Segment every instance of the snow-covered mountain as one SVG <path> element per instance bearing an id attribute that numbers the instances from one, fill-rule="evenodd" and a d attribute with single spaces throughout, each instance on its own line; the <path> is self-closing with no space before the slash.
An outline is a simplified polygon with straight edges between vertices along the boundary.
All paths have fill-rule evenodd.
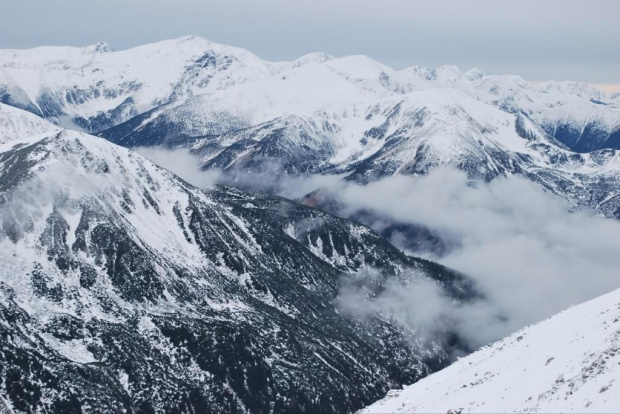
<path id="1" fill-rule="evenodd" d="M 454 165 L 466 171 L 471 178 L 489 180 L 499 175 L 519 174 L 566 198 L 575 206 L 588 206 L 610 217 L 620 217 L 620 184 L 616 148 L 620 148 L 620 109 L 616 98 L 584 84 L 569 82 L 529 83 L 516 76 L 490 76 L 476 69 L 464 72 L 450 65 L 434 69 L 417 67 L 395 70 L 365 56 L 334 57 L 321 53 L 308 54 L 292 62 L 267 62 L 242 49 L 221 45 L 196 37 L 185 37 L 117 52 L 103 44 L 81 48 L 52 47 L 0 51 L 0 101 L 37 113 L 58 124 L 83 127 L 125 147 L 159 146 L 188 148 L 203 158 L 205 168 L 214 167 L 226 170 L 258 171 L 267 163 L 286 173 L 341 173 L 362 182 L 393 174 L 423 174 L 440 165 Z"/>
<path id="2" fill-rule="evenodd" d="M 422 413 L 433 412 L 464 413 L 469 412 L 484 413 L 518 412 L 565 413 L 571 412 L 616 413 L 620 408 L 620 395 L 618 391 L 620 375 L 620 289 L 569 309 L 544 321 L 520 331 L 457 361 L 453 365 L 401 390 L 391 390 L 386 397 L 361 411 L 365 413 Z"/>
<path id="3" fill-rule="evenodd" d="M 60 131 L 60 128 L 31 113 L 6 105 L 0 104 L 0 145 L 16 140 L 38 135 L 51 133 Z"/>
<path id="4" fill-rule="evenodd" d="M 184 122 L 179 122 L 176 132 L 209 136 L 211 122 L 200 122 L 200 118 L 210 118 L 219 113 L 227 118 L 238 118 L 250 126 L 288 115 L 308 115 L 327 108 L 406 94 L 415 91 L 448 87 L 460 90 L 475 99 L 511 112 L 522 111 L 544 128 L 546 132 L 569 147 L 581 152 L 604 148 L 620 148 L 620 125 L 617 98 L 581 83 L 552 81 L 533 85 L 516 76 L 489 76 L 477 69 L 464 72 L 450 66 L 435 68 L 410 67 L 402 70 L 395 70 L 365 56 L 332 57 L 323 53 L 312 53 L 290 62 L 268 62 L 243 49 L 217 44 L 194 35 L 115 52 L 105 43 L 80 48 L 66 47 L 43 47 L 26 50 L 0 50 L 0 101 L 28 110 L 61 124 L 78 126 L 91 131 L 100 131 L 165 104 L 170 105 L 132 125 L 139 130 L 147 122 L 164 122 L 156 118 L 183 114 Z M 187 104 L 181 112 L 175 108 L 195 96 L 203 97 Z"/>
<path id="5" fill-rule="evenodd" d="M 192 36 L 166 41 L 122 51 L 114 51 L 109 45 L 102 43 L 82 48 L 66 47 L 42 47 L 26 50 L 0 50 L 0 101 L 32 112 L 62 125 L 82 128 L 92 132 L 107 128 L 162 104 L 170 102 L 181 102 L 189 96 L 216 90 L 273 74 L 274 70 L 271 66 L 246 50 L 216 44 L 201 38 Z"/>
<path id="6" fill-rule="evenodd" d="M 275 73 L 268 76 L 208 92 L 180 107 L 175 102 L 168 108 L 163 107 L 154 113 L 143 116 L 142 120 L 123 127 L 116 133 L 135 143 L 149 144 L 150 123 L 176 123 L 172 133 L 183 136 L 213 135 L 226 128 L 226 122 L 218 122 L 220 130 L 214 131 L 208 120 L 216 120 L 220 117 L 236 119 L 228 128 L 230 132 L 239 129 L 240 125 L 252 126 L 290 115 L 307 116 L 335 107 L 357 104 L 362 107 L 371 105 L 380 99 L 408 94 L 412 92 L 442 88 L 458 89 L 472 98 L 511 113 L 522 112 L 538 124 L 553 138 L 578 152 L 585 152 L 598 149 L 619 147 L 620 110 L 610 96 L 584 84 L 573 82 L 549 82 L 533 85 L 516 76 L 489 76 L 476 69 L 463 73 L 455 67 L 442 67 L 435 69 L 413 67 L 398 71 L 364 56 L 353 56 L 335 58 L 322 54 L 311 54 L 295 61 L 275 64 L 266 62 Z M 185 122 L 174 121 L 181 117 Z"/>
<path id="7" fill-rule="evenodd" d="M 208 113 L 209 109 L 190 105 L 176 106 L 174 115 L 158 117 L 144 125 L 139 117 L 102 133 L 104 137 L 125 146 L 161 145 L 171 147 L 186 147 L 203 160 L 204 168 L 216 168 L 227 171 L 260 172 L 277 170 L 291 174 L 343 174 L 349 179 L 365 182 L 394 174 L 424 175 L 436 167 L 450 165 L 465 171 L 471 179 L 489 181 L 499 176 L 520 175 L 567 199 L 575 206 L 589 207 L 611 217 L 620 217 L 620 162 L 617 151 L 608 149 L 584 153 L 573 152 L 546 133 L 544 129 L 524 112 L 511 113 L 477 100 L 462 91 L 452 88 L 422 90 L 375 100 L 365 100 L 317 111 L 310 115 L 288 115 L 250 126 L 254 121 L 237 112 L 233 119 L 224 117 L 219 109 L 204 118 L 197 118 L 197 113 Z M 203 128 L 205 135 L 196 137 L 196 131 L 190 132 L 190 128 Z M 137 125 L 138 134 L 126 131 Z M 222 132 L 222 125 L 227 126 L 231 132 Z M 201 119 L 195 123 L 187 123 L 187 119 Z M 190 106 L 194 112 L 185 112 Z M 239 106 L 239 112 L 247 108 Z"/>
<path id="8" fill-rule="evenodd" d="M 377 316 L 361 320 L 339 312 L 336 300 L 342 283 L 349 281 L 378 293 L 387 279 L 407 281 L 411 276 L 435 279 L 456 301 L 477 297 L 467 278 L 435 263 L 406 256 L 368 228 L 283 199 L 222 187 L 201 191 L 139 155 L 99 138 L 33 120 L 33 115 L 0 105 L 5 133 L 13 139 L 0 145 L 0 402 L 0 408 L 18 412 L 52 411 L 203 412 L 351 411 L 380 398 L 389 388 L 415 381 L 448 363 L 450 348 L 440 337 L 433 343 L 419 341 L 413 333 Z M 369 267 L 382 270 L 382 279 L 365 280 L 359 271 Z"/>
<path id="9" fill-rule="evenodd" d="M 0 263 L 0 408 L 19 411 L 122 410 L 130 411 L 351 411 L 383 396 L 389 388 L 411 383 L 448 364 L 451 347 L 461 345 L 450 331 L 430 344 L 384 318 L 357 319 L 340 312 L 335 303 L 343 280 L 363 287 L 370 297 L 382 291 L 386 277 L 406 283 L 411 275 L 436 280 L 454 301 L 481 298 L 466 277 L 433 262 L 406 256 L 369 228 L 283 199 L 221 186 L 203 192 L 124 147 L 158 146 L 187 149 L 202 158 L 203 167 L 252 175 L 266 171 L 273 182 L 279 174 L 330 174 L 364 183 L 394 174 L 422 175 L 447 164 L 465 171 L 470 179 L 489 181 L 499 176 L 520 175 L 567 199 L 575 206 L 587 206 L 607 216 L 620 218 L 620 105 L 618 98 L 576 82 L 529 83 L 516 76 L 490 76 L 476 69 L 464 72 L 454 67 L 393 69 L 364 56 L 335 57 L 315 52 L 290 62 L 267 62 L 245 50 L 216 44 L 194 36 L 118 51 L 103 43 L 83 48 L 45 47 L 27 50 L 0 50 Z M 425 228 L 410 224 L 406 230 L 413 240 L 441 248 L 444 241 Z M 361 277 L 367 268 L 380 268 L 380 279 Z M 542 387 L 543 401 L 554 401 L 554 389 Z M 320 191 L 305 203 L 322 207 Z M 95 132 L 106 140 L 62 127 Z M 511 349 L 530 342 L 516 338 Z M 557 385 L 580 388 L 568 380 Z M 388 231 L 402 223 L 386 223 Z"/>
<path id="10" fill-rule="evenodd" d="M 41 113 L 58 123 L 67 116 L 85 121 L 93 131 L 127 120 L 99 134 L 122 146 L 159 146 L 188 148 L 203 158 L 205 168 L 259 170 L 266 163 L 282 166 L 280 170 L 291 173 L 343 173 L 361 182 L 396 173 L 423 174 L 440 165 L 454 165 L 466 171 L 472 179 L 492 179 L 499 175 L 520 174 L 567 198 L 575 205 L 586 205 L 608 216 L 619 216 L 617 153 L 604 147 L 616 148 L 620 121 L 620 108 L 612 97 L 586 85 L 573 82 L 547 82 L 533 85 L 516 76 L 489 76 L 476 69 L 463 73 L 453 66 L 430 69 L 415 67 L 397 71 L 364 56 L 335 57 L 312 53 L 292 62 L 267 62 L 241 49 L 218 45 L 193 36 L 114 53 L 105 47 L 71 48 L 50 48 L 2 52 L 4 71 L 13 75 L 4 82 L 7 90 L 30 87 L 29 93 L 4 93 L 4 101 Z M 62 101 L 58 110 L 46 109 L 47 98 L 37 98 L 47 90 L 64 91 L 56 93 L 54 102 Z M 97 90 L 83 99 L 66 101 L 70 88 L 89 89 Z M 132 101 L 131 110 L 118 119 L 111 112 L 120 113 L 126 99 Z M 129 79 L 138 86 L 126 90 L 118 86 Z M 28 103 L 14 101 L 14 97 L 28 95 Z M 36 69 L 37 83 L 25 76 Z M 162 66 L 165 70 L 150 71 L 144 68 Z M 43 86 L 53 80 L 55 87 Z M 80 67 L 80 76 L 73 74 Z"/>

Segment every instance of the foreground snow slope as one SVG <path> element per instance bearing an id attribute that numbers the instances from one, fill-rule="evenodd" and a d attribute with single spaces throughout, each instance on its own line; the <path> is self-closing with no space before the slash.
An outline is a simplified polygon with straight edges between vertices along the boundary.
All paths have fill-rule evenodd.
<path id="1" fill-rule="evenodd" d="M 363 413 L 414 412 L 607 412 L 620 412 L 620 289 L 567 310 L 540 323 L 526 328 L 492 345 L 461 359 L 449 367 L 426 378 L 400 391 L 391 391 L 386 398 L 364 409 Z"/>

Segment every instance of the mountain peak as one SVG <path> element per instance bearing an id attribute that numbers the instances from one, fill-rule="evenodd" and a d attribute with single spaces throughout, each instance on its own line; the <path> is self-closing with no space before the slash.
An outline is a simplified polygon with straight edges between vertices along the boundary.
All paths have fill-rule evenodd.
<path id="1" fill-rule="evenodd" d="M 415 76 L 428 81 L 445 80 L 456 80 L 462 78 L 464 74 L 457 66 L 445 65 L 441 65 L 443 66 L 435 67 L 411 66 L 403 70 L 402 72 L 413 74 Z"/>
<path id="2" fill-rule="evenodd" d="M 470 80 L 474 80 L 479 79 L 485 76 L 486 75 L 483 71 L 476 67 L 475 67 L 465 72 L 466 79 Z"/>
<path id="3" fill-rule="evenodd" d="M 574 95 L 589 99 L 602 99 L 606 94 L 598 89 L 583 82 L 571 81 L 561 81 L 551 80 L 549 81 L 544 81 L 537 86 L 542 90 L 546 92 L 558 94 L 567 94 Z"/>
<path id="4" fill-rule="evenodd" d="M 185 43 L 190 44 L 195 43 L 193 44 L 208 45 L 216 45 L 223 46 L 225 45 L 220 45 L 210 40 L 200 36 L 194 35 L 186 35 L 175 39 L 165 40 L 162 42 L 172 42 L 178 44 Z"/>
<path id="5" fill-rule="evenodd" d="M 41 118 L 31 113 L 24 110 L 0 103 L 0 144 L 47 133 L 52 133 L 60 130 L 60 128 Z"/>
<path id="6" fill-rule="evenodd" d="M 334 59 L 333 56 L 323 52 L 311 52 L 304 55 L 296 59 L 292 63 L 292 67 L 298 67 L 313 63 L 322 63 Z"/>
<path id="7" fill-rule="evenodd" d="M 455 80 L 461 78 L 464 74 L 457 66 L 453 65 L 443 65 L 439 67 L 438 66 L 437 71 L 438 75 L 443 78 L 450 78 Z"/>
<path id="8" fill-rule="evenodd" d="M 116 51 L 109 44 L 109 43 L 103 41 L 95 44 L 84 47 L 85 50 L 92 53 L 108 53 Z"/>

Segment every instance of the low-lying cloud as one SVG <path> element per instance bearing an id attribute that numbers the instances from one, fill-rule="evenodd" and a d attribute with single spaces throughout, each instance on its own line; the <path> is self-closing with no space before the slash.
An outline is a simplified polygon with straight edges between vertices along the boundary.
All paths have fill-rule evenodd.
<path id="1" fill-rule="evenodd" d="M 345 184 L 331 190 L 346 206 L 349 213 L 359 209 L 369 209 L 384 218 L 407 223 L 421 224 L 450 239 L 454 247 L 439 261 L 472 277 L 488 298 L 486 306 L 468 309 L 471 315 L 459 308 L 453 318 L 461 319 L 461 332 L 478 346 L 567 308 L 620 287 L 620 223 L 582 211 L 572 212 L 564 200 L 545 192 L 533 183 L 514 177 L 496 179 L 490 183 L 470 183 L 464 173 L 451 169 L 438 169 L 423 177 L 394 176 L 364 186 Z M 411 301 L 403 300 L 401 290 L 390 298 L 406 307 L 420 300 L 412 294 Z M 434 295 L 437 301 L 442 302 L 441 295 Z M 506 317 L 499 320 L 497 314 Z"/>
<path id="2" fill-rule="evenodd" d="M 181 149 L 176 149 L 172 150 L 155 147 L 140 147 L 133 150 L 156 164 L 171 171 L 189 183 L 196 187 L 203 189 L 212 187 L 218 180 L 221 174 L 219 170 L 212 169 L 205 171 L 201 169 L 201 162 L 199 158 L 191 154 L 187 150 Z"/>
<path id="3" fill-rule="evenodd" d="M 499 178 L 489 183 L 471 183 L 463 172 L 448 168 L 438 168 L 425 177 L 415 177 L 398 175 L 364 185 L 348 182 L 339 177 L 322 176 L 281 178 L 277 186 L 279 194 L 293 199 L 318 188 L 341 205 L 340 215 L 350 217 L 361 211 L 371 211 L 381 223 L 397 222 L 423 226 L 442 238 L 450 248 L 434 259 L 472 277 L 487 299 L 483 302 L 471 303 L 466 306 L 457 305 L 436 286 L 421 282 L 405 288 L 388 286 L 381 297 L 360 307 L 354 301 L 363 301 L 358 292 L 342 289 L 341 304 L 350 309 L 370 309 L 395 315 L 403 324 L 420 331 L 432 331 L 435 325 L 448 323 L 474 346 L 482 345 L 569 307 L 620 287 L 620 223 L 585 211 L 573 212 L 565 200 L 546 192 L 531 182 L 518 177 Z M 190 182 L 201 182 L 191 170 L 188 177 L 173 164 L 174 159 L 166 155 L 166 166 Z M 235 183 L 263 190 L 260 180 L 244 182 L 242 175 L 235 175 Z M 226 182 L 226 174 L 218 178 Z"/>
<path id="4" fill-rule="evenodd" d="M 343 279 L 337 302 L 339 308 L 347 314 L 363 319 L 368 319 L 378 314 L 405 327 L 411 332 L 415 333 L 416 342 L 422 342 L 446 339 L 446 334 L 457 334 L 463 343 L 456 345 L 452 352 L 470 348 L 479 345 L 479 339 L 469 334 L 475 332 L 482 322 L 486 325 L 503 321 L 502 315 L 496 314 L 497 310 L 487 301 L 478 299 L 462 301 L 458 301 L 449 295 L 439 282 L 430 278 L 419 270 L 407 269 L 399 279 L 382 277 L 380 269 L 364 268 L 351 278 Z M 366 284 L 359 284 L 360 279 L 373 285 L 375 280 L 384 280 L 382 293 L 370 295 Z"/>

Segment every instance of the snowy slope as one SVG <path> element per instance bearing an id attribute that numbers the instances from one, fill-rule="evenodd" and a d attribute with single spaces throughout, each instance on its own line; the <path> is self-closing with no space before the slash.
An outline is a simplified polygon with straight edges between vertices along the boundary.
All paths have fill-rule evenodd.
<path id="1" fill-rule="evenodd" d="M 258 170 L 266 162 L 282 166 L 281 173 L 344 173 L 362 182 L 390 174 L 424 174 L 434 167 L 449 164 L 465 170 L 471 178 L 489 180 L 499 175 L 519 174 L 567 198 L 574 205 L 585 205 L 609 216 L 620 216 L 620 202 L 616 153 L 604 148 L 620 148 L 620 108 L 614 98 L 586 85 L 574 82 L 529 83 L 516 76 L 492 76 L 475 69 L 463 73 L 457 67 L 422 68 L 416 66 L 397 71 L 365 56 L 334 57 L 320 53 L 309 54 L 290 62 L 267 62 L 245 50 L 217 44 L 195 37 L 187 37 L 116 52 L 104 44 L 81 48 L 47 47 L 28 50 L 0 50 L 0 101 L 26 109 L 56 123 L 99 132 L 101 136 L 126 147 L 159 146 L 188 148 L 202 157 L 206 167 Z"/>
<path id="2" fill-rule="evenodd" d="M 208 120 L 210 125 L 224 114 L 219 127 L 231 131 L 239 129 L 239 124 L 226 125 L 226 116 L 242 120 L 243 125 L 252 126 L 286 116 L 313 116 L 324 111 L 331 112 L 334 107 L 358 105 L 371 106 L 388 97 L 404 98 L 412 92 L 438 90 L 447 88 L 459 90 L 475 100 L 510 113 L 522 112 L 543 127 L 548 134 L 582 152 L 608 147 L 617 148 L 615 134 L 620 128 L 620 108 L 608 102 L 610 97 L 582 84 L 568 84 L 551 82 L 541 85 L 532 85 L 515 76 L 488 76 L 476 71 L 463 73 L 454 67 L 443 67 L 436 69 L 412 68 L 396 71 L 362 55 L 340 58 L 305 60 L 303 65 L 288 64 L 279 67 L 276 74 L 204 94 L 180 106 L 176 104 L 161 108 L 155 113 L 142 115 L 142 121 L 120 126 L 114 133 L 105 132 L 106 136 L 115 136 L 115 143 L 123 136 L 126 142 L 138 142 L 142 145 L 150 143 L 153 135 L 148 124 L 166 122 L 175 124 L 175 133 L 181 137 L 213 135 L 214 131 L 210 127 L 200 128 Z M 182 116 L 184 122 L 174 121 Z"/>
<path id="3" fill-rule="evenodd" d="M 343 174 L 360 182 L 364 182 L 395 174 L 423 175 L 440 166 L 450 165 L 465 171 L 472 180 L 491 180 L 499 176 L 520 175 L 568 199 L 574 206 L 586 206 L 610 216 L 619 216 L 620 171 L 617 150 L 602 150 L 586 154 L 574 153 L 556 141 L 523 112 L 509 113 L 474 99 L 462 91 L 450 87 L 418 91 L 368 102 L 360 101 L 319 111 L 309 116 L 284 116 L 255 126 L 236 128 L 231 132 L 194 138 L 184 136 L 180 141 L 169 140 L 160 144 L 188 146 L 191 151 L 202 158 L 205 167 L 231 171 L 273 171 L 275 166 L 282 172 L 297 174 Z M 145 141 L 130 141 L 136 135 L 122 136 L 120 125 L 104 137 L 124 145 L 146 145 Z M 152 128 L 149 134 L 157 134 Z"/>
<path id="4" fill-rule="evenodd" d="M 0 51 L 0 100 L 42 115 L 56 123 L 98 131 L 100 136 L 125 147 L 158 146 L 189 149 L 202 157 L 206 168 L 258 171 L 268 163 L 280 166 L 279 173 L 343 173 L 361 182 L 392 174 L 423 174 L 440 165 L 455 165 L 474 179 L 490 180 L 501 175 L 518 174 L 568 199 L 574 206 L 586 206 L 611 217 L 620 217 L 620 189 L 617 153 L 606 148 L 620 148 L 620 107 L 611 95 L 577 82 L 529 83 L 515 75 L 490 76 L 476 69 L 465 72 L 451 66 L 395 70 L 365 56 L 334 57 L 320 53 L 309 54 L 291 62 L 267 62 L 245 50 L 217 44 L 195 37 L 185 37 L 117 52 L 102 44 L 83 48 L 44 48 Z"/>
<path id="5" fill-rule="evenodd" d="M 11 141 L 37 135 L 52 133 L 56 131 L 60 131 L 60 128 L 37 116 L 27 112 L 4 104 L 0 104 L 0 145 L 4 144 Z"/>
<path id="6" fill-rule="evenodd" d="M 363 173 L 369 176 L 391 174 L 409 170 L 427 171 L 430 165 L 456 164 L 470 157 L 480 158 L 475 164 L 481 169 L 498 169 L 491 165 L 485 165 L 487 151 L 492 148 L 518 154 L 537 154 L 529 148 L 533 143 L 519 136 L 515 124 L 515 116 L 486 105 L 455 89 L 444 88 L 420 91 L 370 102 L 361 101 L 316 112 L 311 116 L 288 116 L 216 137 L 210 136 L 198 140 L 191 145 L 193 152 L 201 155 L 208 166 L 213 157 L 225 155 L 229 161 L 225 166 L 218 162 L 219 167 L 229 168 L 238 162 L 227 154 L 236 150 L 240 141 L 249 141 L 257 146 L 261 146 L 284 129 L 285 133 L 281 134 L 290 144 L 292 154 L 306 147 L 314 148 L 323 165 L 315 163 L 309 173 L 327 169 L 346 171 L 356 170 L 358 164 L 363 164 Z M 389 171 L 378 171 L 383 164 L 390 164 Z M 545 143 L 540 133 L 535 137 L 538 143 Z M 423 152 L 426 164 L 418 162 Z M 375 164 L 374 168 L 370 168 L 369 163 Z M 244 157 L 250 156 L 245 150 Z M 321 149 L 328 149 L 321 154 Z"/>
<path id="7" fill-rule="evenodd" d="M 475 294 L 465 277 L 433 262 L 404 255 L 367 227 L 278 198 L 221 187 L 201 191 L 128 149 L 80 132 L 64 130 L 33 136 L 30 115 L 15 109 L 14 130 L 27 132 L 26 137 L 0 144 L 0 374 L 0 410 L 23 412 L 49 411 L 226 412 L 353 411 L 377 399 L 391 387 L 412 382 L 449 363 L 450 348 L 440 339 L 431 345 L 383 319 L 359 320 L 339 312 L 336 300 L 341 282 L 354 281 L 374 293 L 389 278 L 427 277 L 437 281 L 453 298 L 464 301 Z M 369 267 L 383 270 L 385 279 L 368 281 L 358 276 L 360 270 Z"/>
<path id="8" fill-rule="evenodd" d="M 361 411 L 365 413 L 464 412 L 540 412 L 544 413 L 559 412 L 594 413 L 619 412 L 620 406 L 620 289 L 569 309 L 538 324 L 531 326 L 459 360 L 449 367 L 399 391 L 390 391 L 387 397 Z"/>

